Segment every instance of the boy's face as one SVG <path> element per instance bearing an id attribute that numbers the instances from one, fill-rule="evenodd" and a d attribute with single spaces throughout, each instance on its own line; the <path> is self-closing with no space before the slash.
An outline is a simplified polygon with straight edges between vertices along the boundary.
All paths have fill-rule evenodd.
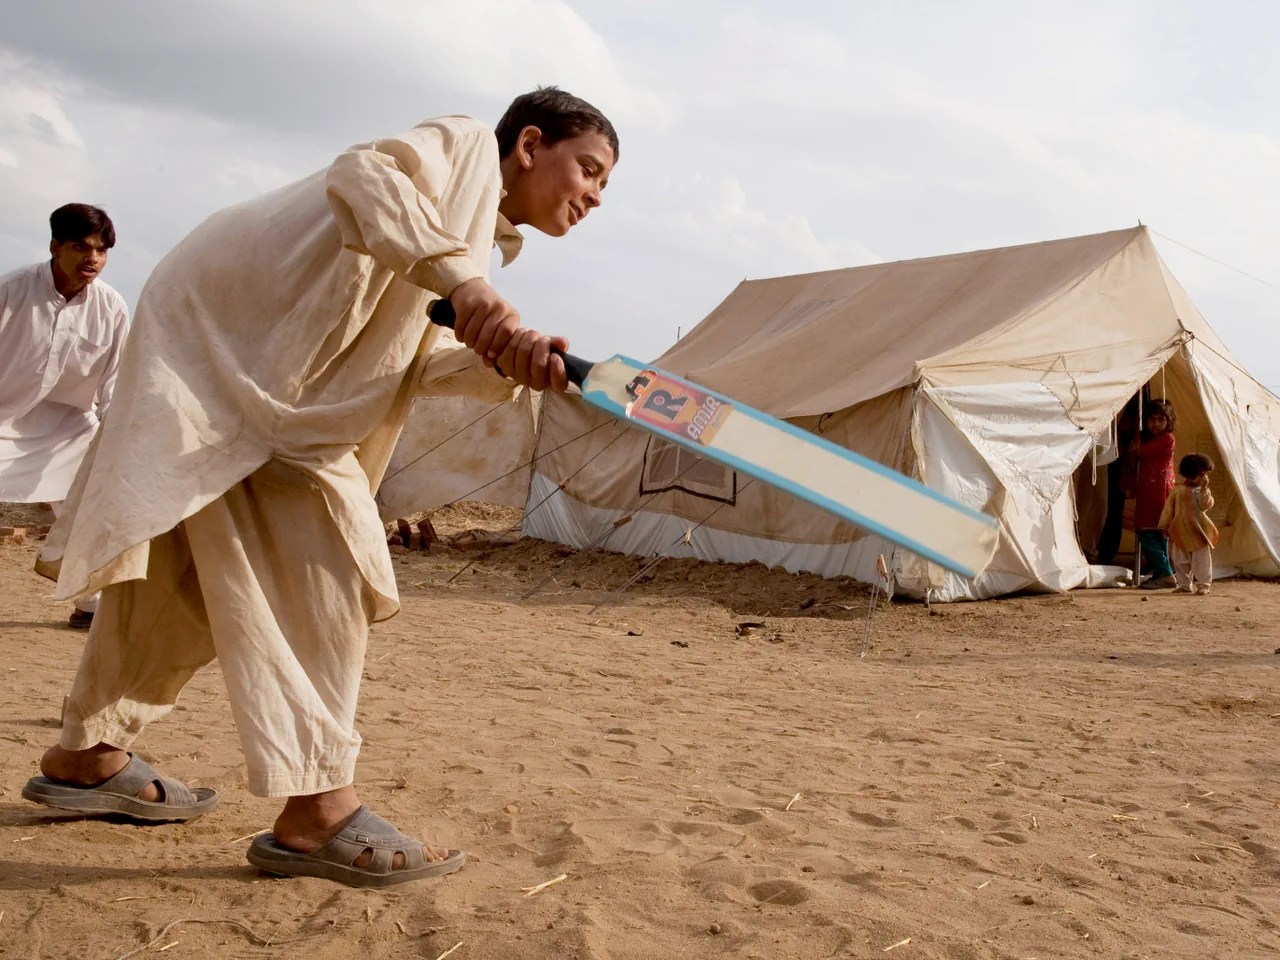
<path id="1" fill-rule="evenodd" d="M 508 186 L 509 192 L 502 205 L 503 211 L 513 223 L 529 225 L 551 236 L 563 236 L 601 202 L 601 192 L 607 184 L 615 159 L 608 141 L 599 131 L 591 131 L 550 144 L 545 143 L 536 127 L 528 127 L 523 131 L 515 149 L 521 176 Z"/>
<path id="2" fill-rule="evenodd" d="M 55 266 L 73 287 L 81 287 L 86 286 L 98 277 L 107 262 L 108 250 L 100 234 L 95 233 L 77 241 L 51 241 L 50 250 Z"/>

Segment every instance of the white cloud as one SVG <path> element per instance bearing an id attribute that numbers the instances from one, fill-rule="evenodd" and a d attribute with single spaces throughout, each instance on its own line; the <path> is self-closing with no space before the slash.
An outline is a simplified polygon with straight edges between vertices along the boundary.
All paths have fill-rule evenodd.
<path id="1" fill-rule="evenodd" d="M 93 180 L 93 172 L 82 135 L 65 108 L 66 100 L 77 92 L 74 85 L 51 82 L 35 83 L 29 64 L 0 50 L 0 145 L 0 215 L 11 234 L 25 235 L 27 224 L 35 228 L 30 246 L 16 239 L 5 245 L 40 252 L 47 243 L 47 215 L 54 207 L 66 202 L 68 185 L 83 186 Z M 6 271 L 14 264 L 2 264 L 0 270 Z"/>
<path id="2" fill-rule="evenodd" d="M 24 70 L 0 69 L 0 254 L 43 249 L 47 209 L 72 197 L 108 204 L 122 233 L 108 279 L 134 297 L 152 263 L 211 210 L 313 171 L 350 143 L 395 131 L 433 113 L 465 112 L 494 122 L 512 95 L 540 83 L 557 83 L 595 102 L 618 124 L 623 156 L 600 209 L 566 241 L 531 237 L 526 254 L 497 281 L 536 326 L 566 330 L 588 353 L 658 354 L 743 279 L 1037 240 L 1130 225 L 1137 220 L 1251 273 L 1280 284 L 1279 195 L 1270 188 L 1280 155 L 1280 119 L 1272 105 L 1280 68 L 1271 46 L 1280 18 L 1272 8 L 1204 7 L 1187 0 L 1090 0 L 1055 9 L 1008 0 L 939 3 L 719 0 L 619 4 L 609 0 L 292 0 L 175 4 L 119 0 L 83 11 L 80 31 L 57 30 L 57 6 L 33 4 L 7 19 L 4 43 L 24 51 Z M 1208 318 L 1269 382 L 1280 383 L 1280 354 L 1256 347 L 1280 307 L 1280 292 L 1163 243 L 1160 248 Z"/>
<path id="3" fill-rule="evenodd" d="M 0 59 L 0 135 L 9 143 L 25 146 L 65 147 L 83 151 L 84 145 L 82 137 L 63 109 L 62 99 L 68 91 L 35 85 L 21 76 L 25 72 L 20 61 Z"/>
<path id="4" fill-rule="evenodd" d="M 297 175 L 277 165 L 249 160 L 236 160 L 215 175 L 216 183 L 234 193 L 241 193 L 252 196 L 268 192 L 291 182 Z"/>

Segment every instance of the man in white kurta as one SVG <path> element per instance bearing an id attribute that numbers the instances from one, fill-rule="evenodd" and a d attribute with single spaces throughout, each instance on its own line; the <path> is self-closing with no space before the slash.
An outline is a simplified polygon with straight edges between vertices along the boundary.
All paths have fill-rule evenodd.
<path id="1" fill-rule="evenodd" d="M 51 258 L 0 277 L 0 502 L 48 503 L 57 515 L 112 397 L 129 318 L 123 297 L 99 278 L 115 239 L 114 227 L 104 210 L 81 204 L 67 204 L 52 213 Z M 78 598 L 71 625 L 87 627 L 96 608 L 96 596 Z"/>
<path id="2" fill-rule="evenodd" d="M 255 794 L 288 798 L 273 833 L 254 841 L 250 861 L 274 872 L 381 885 L 458 869 L 463 855 L 411 842 L 357 803 L 352 785 L 359 740 L 353 724 L 368 625 L 398 611 L 396 584 L 373 496 L 413 395 L 463 393 L 495 401 L 511 398 L 514 386 L 492 369 L 495 362 L 520 384 L 564 389 L 563 367 L 549 352 L 558 342 L 517 327 L 518 316 L 486 283 L 494 244 L 508 263 L 521 244 L 513 221 L 561 236 L 594 206 L 618 152 L 611 125 L 591 106 L 551 87 L 517 99 L 496 131 L 463 116 L 432 119 L 399 136 L 358 145 L 311 177 L 211 216 L 157 266 L 141 296 L 110 415 L 68 497 L 67 513 L 50 534 L 60 557 L 57 596 L 105 592 L 64 716 L 60 745 L 50 750 L 23 795 L 51 805 L 151 819 L 184 819 L 211 810 L 216 794 L 187 789 L 123 754 L 146 724 L 167 712 L 194 671 L 216 657 L 223 671 Z M 426 309 L 435 296 L 450 296 L 459 314 L 457 334 L 472 350 L 428 322 Z"/>

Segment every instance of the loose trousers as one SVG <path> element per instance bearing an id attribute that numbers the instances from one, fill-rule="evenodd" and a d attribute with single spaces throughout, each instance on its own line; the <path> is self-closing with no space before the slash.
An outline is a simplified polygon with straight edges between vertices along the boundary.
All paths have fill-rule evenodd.
<path id="1" fill-rule="evenodd" d="M 352 784 L 360 740 L 353 723 L 375 596 L 364 580 L 314 478 L 274 460 L 172 530 L 151 540 L 147 578 L 110 585 L 104 591 L 64 713 L 61 743 L 68 750 L 86 749 L 102 741 L 126 750 L 150 722 L 167 714 L 195 672 L 216 658 L 220 663 L 248 769 L 250 791 L 259 796 L 278 797 L 317 793 Z"/>
<path id="2" fill-rule="evenodd" d="M 1189 588 L 1194 583 L 1208 586 L 1212 584 L 1212 550 L 1207 545 L 1188 554 L 1175 544 L 1170 543 L 1170 551 L 1178 586 Z"/>

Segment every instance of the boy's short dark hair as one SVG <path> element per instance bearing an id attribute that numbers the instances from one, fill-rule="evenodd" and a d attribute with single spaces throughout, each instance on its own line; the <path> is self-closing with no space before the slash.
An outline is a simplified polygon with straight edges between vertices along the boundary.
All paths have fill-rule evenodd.
<path id="1" fill-rule="evenodd" d="M 1176 417 L 1172 403 L 1163 399 L 1157 399 L 1150 402 L 1145 409 L 1142 426 L 1145 430 L 1147 420 L 1154 414 L 1163 415 L 1166 419 L 1166 428 L 1167 432 L 1174 432 L 1176 425 Z"/>
<path id="2" fill-rule="evenodd" d="M 505 158 L 514 150 L 521 130 L 528 126 L 535 126 L 541 131 L 544 139 L 550 144 L 593 131 L 601 133 L 610 144 L 615 164 L 619 157 L 619 144 L 615 129 L 603 113 L 586 101 L 554 86 L 543 86 L 516 98 L 507 109 L 495 130 L 501 158 Z"/>
<path id="3" fill-rule="evenodd" d="M 50 216 L 50 225 L 53 240 L 60 243 L 81 241 L 94 234 L 100 234 L 105 248 L 110 249 L 115 245 L 116 239 L 114 225 L 105 210 L 95 206 L 79 203 L 70 203 L 57 208 Z"/>
<path id="4" fill-rule="evenodd" d="M 1214 463 L 1207 455 L 1192 453 L 1183 457 L 1180 461 L 1178 469 L 1180 475 L 1189 480 L 1194 479 L 1203 473 L 1211 472 L 1214 468 Z"/>

